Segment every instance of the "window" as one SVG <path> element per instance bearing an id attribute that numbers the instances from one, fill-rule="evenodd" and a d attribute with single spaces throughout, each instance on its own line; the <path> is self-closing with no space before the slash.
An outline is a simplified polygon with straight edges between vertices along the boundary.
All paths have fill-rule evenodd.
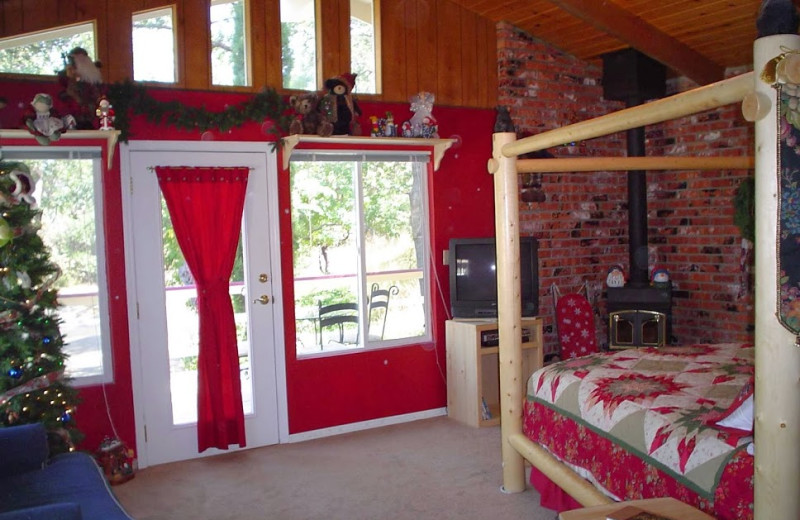
<path id="1" fill-rule="evenodd" d="M 175 35 L 173 22 L 174 16 L 173 9 L 169 7 L 161 9 L 134 14 L 132 18 L 132 32 L 134 79 L 138 81 L 151 81 L 169 83 L 176 83 Z"/>
<path id="2" fill-rule="evenodd" d="M 317 89 L 317 47 L 315 5 L 314 0 L 280 0 L 281 24 L 281 46 L 283 87 L 289 89 L 308 90 L 312 91 Z"/>
<path id="3" fill-rule="evenodd" d="M 378 93 L 379 78 L 378 76 L 379 70 L 376 57 L 380 54 L 377 48 L 378 42 L 376 35 L 376 0 L 350 0 L 350 10 L 351 16 L 350 33 L 351 55 L 351 71 L 358 74 L 355 92 L 362 93 Z"/>
<path id="4" fill-rule="evenodd" d="M 428 275 L 427 188 L 428 154 L 350 153 L 294 151 L 290 165 L 291 184 L 295 307 L 298 355 L 420 342 L 430 337 Z M 329 305 L 338 305 L 330 315 L 324 312 Z"/>
<path id="5" fill-rule="evenodd" d="M 63 147 L 50 149 L 22 148 L 17 149 L 3 148 L 4 159 L 23 161 L 38 180 L 33 194 L 41 211 L 41 237 L 50 251 L 51 260 L 61 268 L 61 275 L 55 284 L 58 289 L 60 331 L 64 338 L 64 351 L 68 356 L 64 373 L 79 385 L 111 381 L 111 357 L 108 324 L 108 315 L 102 212 L 100 151 L 87 148 L 76 149 Z"/>
<path id="6" fill-rule="evenodd" d="M 245 86 L 250 84 L 248 67 L 246 26 L 245 13 L 245 0 L 212 0 L 210 8 L 211 30 L 211 58 L 212 84 L 217 85 Z"/>
<path id="7" fill-rule="evenodd" d="M 55 75 L 65 68 L 66 54 L 76 47 L 81 47 L 87 51 L 92 59 L 96 59 L 94 23 L 86 23 L 18 36 L 0 39 L 0 72 L 11 73 L 41 75 Z"/>

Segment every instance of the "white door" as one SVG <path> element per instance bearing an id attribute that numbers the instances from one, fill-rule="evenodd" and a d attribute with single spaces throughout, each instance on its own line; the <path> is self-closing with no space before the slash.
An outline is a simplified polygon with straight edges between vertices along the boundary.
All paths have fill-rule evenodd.
<path id="1" fill-rule="evenodd" d="M 193 281 L 177 245 L 170 237 L 171 227 L 159 188 L 153 166 L 250 166 L 244 211 L 239 258 L 229 285 L 236 317 L 247 448 L 279 443 L 279 404 L 277 356 L 283 335 L 277 326 L 280 309 L 274 302 L 280 286 L 271 262 L 270 202 L 277 199 L 268 193 L 268 175 L 274 176 L 275 156 L 266 150 L 254 152 L 231 151 L 234 143 L 228 143 L 222 151 L 185 151 L 130 150 L 122 156 L 127 158 L 126 215 L 129 303 L 131 319 L 131 346 L 137 427 L 137 443 L 140 465 L 145 466 L 221 453 L 216 448 L 197 453 L 197 317 Z"/>

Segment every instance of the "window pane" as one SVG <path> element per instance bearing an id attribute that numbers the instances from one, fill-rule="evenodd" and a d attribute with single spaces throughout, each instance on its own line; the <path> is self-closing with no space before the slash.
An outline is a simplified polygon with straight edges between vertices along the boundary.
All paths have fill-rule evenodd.
<path id="1" fill-rule="evenodd" d="M 427 222 L 426 215 L 425 174 L 428 164 L 408 162 L 296 161 L 291 162 L 293 252 L 297 353 L 302 354 L 373 345 L 377 342 L 418 338 L 428 335 L 426 264 Z M 324 306 L 340 304 L 335 315 L 324 314 Z M 366 339 L 359 331 L 358 323 L 363 323 Z"/>
<path id="2" fill-rule="evenodd" d="M 330 323 L 318 321 L 320 307 L 335 304 L 354 304 L 358 309 L 359 282 L 357 277 L 359 261 L 356 243 L 357 229 L 354 183 L 355 162 L 291 162 L 294 284 L 297 327 L 297 353 L 309 353 L 358 345 L 358 325 L 351 320 L 341 320 L 341 328 L 334 317 Z"/>
<path id="3" fill-rule="evenodd" d="M 158 10 L 134 14 L 132 18 L 132 28 L 134 79 L 138 81 L 153 81 L 169 83 L 175 83 L 177 78 L 175 72 L 175 44 L 172 7 Z"/>
<path id="4" fill-rule="evenodd" d="M 307 90 L 317 90 L 316 37 L 315 4 L 314 0 L 280 0 L 281 20 L 282 66 L 283 88 Z"/>
<path id="5" fill-rule="evenodd" d="M 93 23 L 89 23 L 19 36 L 0 39 L 0 72 L 43 75 L 55 75 L 66 66 L 65 56 L 72 48 L 81 47 L 87 51 L 93 59 L 96 59 L 94 28 Z"/>
<path id="6" fill-rule="evenodd" d="M 210 9 L 211 27 L 211 57 L 212 83 L 216 85 L 227 85 L 244 86 L 249 84 L 246 49 L 245 0 L 212 0 Z"/>
<path id="7" fill-rule="evenodd" d="M 351 23 L 350 28 L 351 50 L 351 71 L 358 74 L 357 78 L 355 92 L 360 93 L 377 93 L 377 64 L 374 0 L 350 0 Z"/>
<path id="8" fill-rule="evenodd" d="M 61 275 L 57 282 L 59 306 L 59 316 L 62 320 L 60 330 L 64 338 L 64 351 L 68 356 L 65 373 L 72 378 L 102 376 L 104 372 L 104 349 L 103 323 L 105 312 L 103 273 L 99 269 L 97 237 L 100 231 L 97 224 L 94 191 L 94 171 L 95 165 L 93 160 L 40 160 L 26 162 L 32 171 L 41 175 L 35 193 L 41 212 L 41 235 L 51 254 L 51 260 L 61 268 Z"/>
<path id="9" fill-rule="evenodd" d="M 388 290 L 388 306 L 384 309 L 373 296 L 369 317 L 369 339 L 373 341 L 420 337 L 426 334 L 425 290 L 426 286 L 424 276 L 426 235 L 423 185 L 421 178 L 426 165 L 418 163 L 390 162 L 364 162 L 363 187 L 363 204 L 366 266 L 367 274 L 366 281 L 370 296 L 377 290 Z"/>

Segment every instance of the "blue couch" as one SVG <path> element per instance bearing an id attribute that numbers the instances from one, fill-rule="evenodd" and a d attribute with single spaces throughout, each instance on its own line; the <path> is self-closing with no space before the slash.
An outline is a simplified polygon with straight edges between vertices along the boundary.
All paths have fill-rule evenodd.
<path id="1" fill-rule="evenodd" d="M 48 448 L 46 431 L 40 423 L 0 428 L 0 520 L 104 520 L 131 519 L 116 500 L 101 470 L 90 455 L 80 452 L 74 452 L 58 455 L 48 460 Z"/>

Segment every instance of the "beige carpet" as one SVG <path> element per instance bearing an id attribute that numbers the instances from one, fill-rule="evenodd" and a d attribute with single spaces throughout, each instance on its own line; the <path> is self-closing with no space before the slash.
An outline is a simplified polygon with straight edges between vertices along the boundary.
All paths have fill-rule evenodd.
<path id="1" fill-rule="evenodd" d="M 303 442 L 278 445 L 183 462 L 155 466 L 139 471 L 133 480 L 113 488 L 121 503 L 137 520 L 188 519 L 192 520 L 259 519 L 289 520 L 302 519 L 353 519 L 378 520 L 428 519 L 553 520 L 557 514 L 539 506 L 539 495 L 531 489 L 513 495 L 501 492 L 502 477 L 499 427 L 471 428 L 444 417 L 419 421 Z"/>

